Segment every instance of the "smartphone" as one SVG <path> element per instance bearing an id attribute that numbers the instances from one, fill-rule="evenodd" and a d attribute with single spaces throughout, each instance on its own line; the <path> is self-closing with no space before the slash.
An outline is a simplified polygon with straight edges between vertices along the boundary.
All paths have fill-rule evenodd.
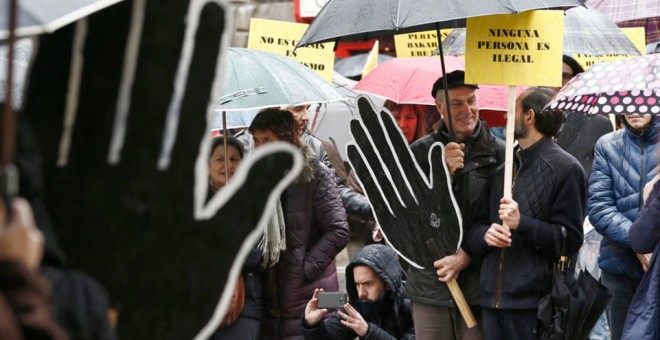
<path id="1" fill-rule="evenodd" d="M 347 294 L 344 292 L 318 292 L 318 308 L 332 308 L 336 309 L 344 306 L 348 301 Z"/>

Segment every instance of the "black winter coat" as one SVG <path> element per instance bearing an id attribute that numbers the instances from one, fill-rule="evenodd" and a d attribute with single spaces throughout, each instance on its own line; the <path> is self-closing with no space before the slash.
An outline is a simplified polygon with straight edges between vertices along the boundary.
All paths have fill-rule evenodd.
<path id="1" fill-rule="evenodd" d="M 582 167 L 574 157 L 564 151 L 548 137 L 544 137 L 535 144 L 524 150 L 516 148 L 514 184 L 512 191 L 513 198 L 518 204 L 521 216 L 518 228 L 512 231 L 512 246 L 505 248 L 496 248 L 488 246 L 483 238 L 491 223 L 502 223 L 498 216 L 498 212 L 503 191 L 503 178 L 502 174 L 495 177 L 496 181 L 495 187 L 491 194 L 491 204 L 484 206 L 483 214 L 468 233 L 467 239 L 470 249 L 484 256 L 480 278 L 483 295 L 481 302 L 482 307 L 508 309 L 536 309 L 541 298 L 550 292 L 552 284 L 553 263 L 560 257 L 562 238 L 561 225 L 567 230 L 566 251 L 569 256 L 577 252 L 583 241 L 583 221 L 586 214 L 586 181 Z"/>
<path id="2" fill-rule="evenodd" d="M 300 323 L 300 317 L 304 312 L 307 303 L 312 296 L 315 288 L 322 288 L 326 291 L 337 291 L 339 287 L 337 279 L 335 257 L 347 244 L 349 239 L 349 231 L 346 214 L 339 196 L 336 183 L 330 170 L 307 150 L 303 148 L 306 159 L 301 175 L 280 197 L 286 225 L 286 250 L 281 252 L 278 264 L 262 273 L 264 312 L 261 327 L 261 339 L 303 339 Z"/>
<path id="3" fill-rule="evenodd" d="M 576 158 L 580 163 L 584 169 L 587 180 L 589 179 L 594 158 L 594 148 L 596 143 L 601 136 L 613 131 L 613 127 L 609 119 L 603 116 L 588 116 L 581 113 L 567 113 L 561 129 L 556 136 L 556 143 L 564 150 Z"/>
<path id="4" fill-rule="evenodd" d="M 630 242 L 634 251 L 641 254 L 653 253 L 653 257 L 633 299 L 629 308 L 625 323 L 622 339 L 660 339 L 660 263 L 658 259 L 660 255 L 660 181 L 656 182 L 644 208 L 637 219 L 630 228 Z"/>
<path id="5" fill-rule="evenodd" d="M 463 223 L 463 236 L 469 230 L 474 222 L 475 211 L 480 207 L 487 205 L 492 177 L 496 173 L 497 167 L 504 162 L 504 143 L 490 134 L 490 130 L 484 121 L 480 121 L 476 128 L 476 133 L 465 141 L 466 145 L 464 168 L 457 170 L 453 176 L 453 191 L 461 212 Z M 435 268 L 431 267 L 424 270 L 410 268 L 407 274 L 407 293 L 411 300 L 427 304 L 446 306 L 455 306 L 451 293 L 445 284 L 441 284 L 438 280 Z M 473 305 L 478 304 L 480 296 L 479 279 L 479 269 L 480 261 L 466 245 L 463 239 L 462 248 L 471 256 L 471 264 L 460 274 L 458 282 L 469 304 Z M 449 141 L 449 137 L 445 127 L 441 124 L 442 130 L 432 133 L 413 143 L 411 147 L 416 159 L 424 173 L 428 175 L 430 170 L 428 158 L 428 153 L 433 143 L 440 142 L 446 145 Z"/>

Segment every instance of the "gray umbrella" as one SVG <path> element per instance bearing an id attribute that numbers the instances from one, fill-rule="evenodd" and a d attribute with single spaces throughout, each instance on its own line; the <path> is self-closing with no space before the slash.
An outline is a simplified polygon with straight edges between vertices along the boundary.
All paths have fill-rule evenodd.
<path id="1" fill-rule="evenodd" d="M 612 21 L 596 9 L 579 7 L 569 9 L 565 12 L 563 38 L 563 55 L 584 54 L 595 56 L 607 54 L 625 54 L 640 55 L 640 52 L 619 27 Z M 444 55 L 460 55 L 465 54 L 466 29 L 462 28 L 453 30 L 445 39 L 442 44 Z M 439 49 L 434 52 L 439 54 Z"/>
<path id="2" fill-rule="evenodd" d="M 414 32 L 443 28 L 464 27 L 466 18 L 497 14 L 515 14 L 529 10 L 562 7 L 582 6 L 582 2 L 578 0 L 492 0 L 488 1 L 478 0 L 417 0 L 413 1 L 405 0 L 330 0 L 321 10 L 299 41 L 298 47 L 314 43 L 342 40 L 366 40 L 391 36 L 395 34 Z"/>

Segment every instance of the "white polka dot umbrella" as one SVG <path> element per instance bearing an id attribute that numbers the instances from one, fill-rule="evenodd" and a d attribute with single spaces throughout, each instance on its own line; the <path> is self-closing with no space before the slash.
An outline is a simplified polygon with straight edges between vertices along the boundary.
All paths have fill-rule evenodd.
<path id="1" fill-rule="evenodd" d="M 544 110 L 572 111 L 591 115 L 622 114 L 660 114 L 660 54 L 653 54 L 634 58 L 596 64 L 577 76 L 564 86 L 546 106 Z"/>

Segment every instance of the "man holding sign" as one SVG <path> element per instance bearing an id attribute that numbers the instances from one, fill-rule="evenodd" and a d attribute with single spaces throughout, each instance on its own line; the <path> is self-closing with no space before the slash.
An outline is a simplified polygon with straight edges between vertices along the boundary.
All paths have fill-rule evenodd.
<path id="1" fill-rule="evenodd" d="M 504 162 L 504 144 L 493 136 L 485 122 L 479 119 L 479 109 L 477 103 L 477 85 L 465 83 L 463 71 L 454 71 L 446 75 L 453 125 L 456 141 L 451 141 L 448 134 L 447 110 L 442 78 L 438 79 L 433 86 L 432 94 L 436 101 L 436 107 L 442 118 L 442 124 L 438 131 L 428 135 L 412 144 L 411 148 L 419 165 L 426 174 L 430 169 L 428 153 L 434 142 L 442 142 L 445 146 L 445 161 L 452 178 L 452 189 L 460 209 L 466 234 L 474 221 L 474 212 L 488 204 L 489 184 L 498 166 Z M 482 335 L 479 303 L 480 289 L 478 285 L 479 261 L 472 258 L 471 252 L 464 244 L 456 253 L 435 261 L 433 267 L 422 270 L 413 268 L 407 272 L 407 291 L 412 301 L 416 335 L 418 339 L 481 339 Z M 478 322 L 478 326 L 468 329 L 458 310 L 447 286 L 439 281 L 445 282 L 458 278 L 460 286 Z"/>
<path id="2" fill-rule="evenodd" d="M 511 198 L 502 198 L 503 176 L 496 176 L 496 184 L 491 192 L 491 204 L 480 213 L 490 212 L 477 217 L 479 221 L 468 232 L 466 239 L 469 249 L 482 257 L 481 278 L 483 315 L 483 327 L 489 331 L 485 333 L 485 339 L 537 339 L 538 335 L 534 333 L 539 301 L 552 290 L 553 264 L 562 255 L 575 255 L 583 241 L 582 225 L 586 212 L 586 182 L 583 169 L 577 160 L 557 146 L 552 138 L 560 128 L 563 116 L 561 112 L 542 112 L 543 107 L 555 95 L 551 88 L 530 88 L 521 94 L 516 101 L 515 128 L 514 135 L 519 144 L 515 149 L 514 178 Z"/>

